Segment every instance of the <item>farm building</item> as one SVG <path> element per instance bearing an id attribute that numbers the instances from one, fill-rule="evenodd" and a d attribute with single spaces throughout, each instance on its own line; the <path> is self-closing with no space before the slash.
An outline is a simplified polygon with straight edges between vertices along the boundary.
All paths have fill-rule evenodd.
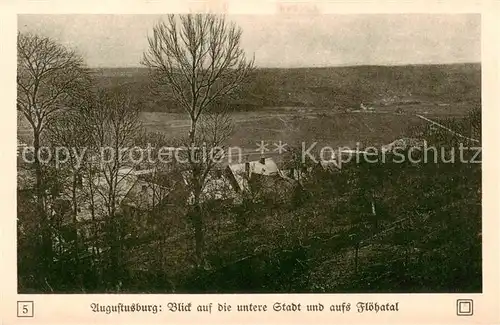
<path id="1" fill-rule="evenodd" d="M 234 200 L 237 195 L 237 190 L 234 188 L 233 184 L 227 174 L 224 170 L 218 169 L 214 169 L 208 173 L 199 199 L 202 204 L 209 201 L 219 201 Z M 189 171 L 182 172 L 183 184 L 189 193 L 187 199 L 187 204 L 194 204 L 194 195 L 191 190 L 186 188 L 189 186 L 189 179 L 191 175 Z"/>
<path id="2" fill-rule="evenodd" d="M 286 181 L 276 163 L 270 158 L 261 158 L 261 160 L 229 165 L 222 169 L 215 169 L 210 172 L 207 177 L 199 200 L 203 203 L 210 201 L 230 201 L 234 203 L 240 202 L 243 194 L 255 190 L 257 183 L 261 184 L 261 188 L 268 188 L 264 191 L 276 191 L 276 182 Z M 185 187 L 189 185 L 190 171 L 181 172 Z M 194 195 L 190 194 L 187 200 L 188 204 L 192 204 Z M 275 185 L 270 185 L 270 182 Z M 266 184 L 270 186 L 263 186 Z"/>
<path id="3" fill-rule="evenodd" d="M 164 200 L 169 193 L 169 189 L 144 179 L 142 176 L 146 174 L 146 171 L 136 171 L 131 168 L 123 168 L 118 171 L 115 193 L 116 207 L 118 213 L 125 208 L 137 210 L 147 210 L 152 208 Z M 107 214 L 109 185 L 104 175 L 99 175 L 91 179 L 80 176 L 77 180 L 77 184 L 76 199 L 79 204 L 78 212 L 76 217 L 79 222 L 84 222 L 96 219 L 100 219 Z M 58 202 L 59 206 L 70 206 L 73 194 L 71 188 L 72 177 L 68 177 L 65 181 L 62 192 L 58 194 Z"/>
<path id="4" fill-rule="evenodd" d="M 253 175 L 270 176 L 281 176 L 281 173 L 277 165 L 272 158 L 262 158 L 257 161 L 251 161 L 243 163 L 238 164 L 234 164 L 227 166 L 226 171 L 230 178 L 233 185 L 237 190 L 239 192 L 244 191 L 249 189 L 249 185 L 248 181 L 252 178 Z"/>

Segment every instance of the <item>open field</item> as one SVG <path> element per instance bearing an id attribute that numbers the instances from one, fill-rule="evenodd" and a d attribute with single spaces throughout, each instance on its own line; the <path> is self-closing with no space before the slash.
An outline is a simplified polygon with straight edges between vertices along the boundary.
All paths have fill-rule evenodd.
<path id="1" fill-rule="evenodd" d="M 248 160 L 260 158 L 260 153 L 256 151 L 258 142 L 263 141 L 269 144 L 270 151 L 267 156 L 273 155 L 273 143 L 282 142 L 290 146 L 300 147 L 304 143 L 306 148 L 316 142 L 318 147 L 327 146 L 334 148 L 344 146 L 355 148 L 358 143 L 364 146 L 380 146 L 391 142 L 398 138 L 409 136 L 409 129 L 424 122 L 415 115 L 419 114 L 434 118 L 464 116 L 471 107 L 468 103 L 457 103 L 449 106 L 442 106 L 427 104 L 409 105 L 390 107 L 380 107 L 373 111 L 362 111 L 340 112 L 325 108 L 289 107 L 268 107 L 253 111 L 233 112 L 234 132 L 226 145 L 240 147 Z M 152 112 L 141 112 L 142 124 L 147 131 L 164 133 L 173 140 L 187 135 L 189 127 L 189 120 L 186 114 L 182 113 Z M 19 118 L 18 135 L 29 143 L 31 138 L 31 130 L 25 119 Z"/>
<path id="2" fill-rule="evenodd" d="M 380 145 L 392 141 L 396 138 L 406 135 L 409 128 L 422 122 L 415 114 L 420 114 L 435 118 L 465 115 L 468 109 L 467 104 L 461 103 L 450 107 L 438 108 L 421 105 L 406 108 L 407 112 L 399 113 L 389 110 L 379 110 L 371 112 L 334 112 L 320 108 L 265 108 L 255 112 L 236 112 L 231 115 L 235 124 L 234 133 L 229 141 L 228 145 L 254 148 L 256 142 L 265 141 L 283 141 L 289 144 L 299 143 L 303 141 L 335 146 L 344 145 L 349 146 L 361 141 L 364 145 Z M 142 117 L 143 124 L 148 130 L 162 132 L 173 138 L 187 134 L 189 127 L 189 121 L 186 115 L 181 113 L 143 112 Z"/>
<path id="3" fill-rule="evenodd" d="M 364 66 L 320 68 L 274 69 L 257 69 L 243 89 L 230 100 L 235 132 L 227 144 L 231 146 L 239 146 L 250 152 L 254 151 L 257 141 L 282 141 L 290 145 L 302 142 L 333 146 L 354 146 L 358 141 L 364 145 L 381 145 L 407 134 L 409 127 L 422 122 L 415 114 L 436 117 L 464 116 L 472 107 L 480 104 L 481 76 L 481 64 L 453 64 L 449 65 L 382 66 Z M 184 111 L 167 99 L 155 94 L 149 83 L 148 71 L 144 68 L 116 68 L 112 69 L 91 69 L 99 87 L 121 91 L 131 96 L 142 111 L 142 121 L 147 130 L 162 132 L 174 139 L 186 135 L 190 122 Z M 28 124 L 20 117 L 18 123 L 18 135 L 29 143 L 31 131 Z M 366 111 L 360 110 L 361 104 L 374 109 Z"/>

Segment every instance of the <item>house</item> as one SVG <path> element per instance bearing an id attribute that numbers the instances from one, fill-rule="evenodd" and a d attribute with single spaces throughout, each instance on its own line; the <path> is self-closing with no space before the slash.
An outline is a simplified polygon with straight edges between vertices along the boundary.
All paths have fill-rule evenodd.
<path id="1" fill-rule="evenodd" d="M 249 189 L 248 181 L 252 178 L 253 175 L 270 176 L 277 176 L 281 177 L 283 176 L 280 170 L 275 162 L 270 158 L 261 158 L 257 161 L 251 161 L 243 163 L 228 165 L 226 168 L 226 173 L 229 177 L 232 185 L 236 188 L 237 191 L 241 192 Z"/>
<path id="2" fill-rule="evenodd" d="M 171 192 L 172 188 L 161 185 L 144 178 L 145 172 L 142 171 L 131 176 L 135 178 L 132 185 L 129 184 L 129 189 L 123 198 L 121 204 L 123 206 L 127 206 L 136 210 L 145 211 L 150 210 L 162 203 Z"/>
<path id="3" fill-rule="evenodd" d="M 240 164 L 229 165 L 225 170 L 230 177 L 231 182 L 239 193 L 251 193 L 259 196 L 263 199 L 277 202 L 282 200 L 288 196 L 289 192 L 297 181 L 296 177 L 299 175 L 299 171 L 295 172 L 288 171 L 288 176 L 285 171 L 280 170 L 275 161 L 271 158 L 263 158 L 256 161 L 251 161 Z"/>
<path id="4" fill-rule="evenodd" d="M 247 193 L 256 188 L 257 184 L 261 184 L 261 188 L 266 188 L 266 191 L 276 191 L 278 183 L 282 182 L 290 183 L 284 178 L 282 173 L 275 162 L 270 158 L 261 158 L 260 160 L 228 165 L 224 168 L 217 168 L 210 171 L 207 176 L 199 199 L 202 204 L 211 201 L 229 202 L 238 204 L 241 201 L 243 193 Z M 181 172 L 184 188 L 187 189 L 190 183 L 191 171 Z M 187 203 L 192 204 L 194 200 L 194 196 L 192 190 L 188 189 Z"/>
<path id="5" fill-rule="evenodd" d="M 238 191 L 230 177 L 225 170 L 216 168 L 210 171 L 206 177 L 204 186 L 203 187 L 199 199 L 202 204 L 210 201 L 231 201 L 237 198 Z M 184 185 L 188 192 L 187 201 L 188 204 L 194 204 L 194 193 L 190 188 L 189 190 L 191 173 L 190 171 L 185 171 L 181 173 L 183 179 Z"/>
<path id="6" fill-rule="evenodd" d="M 116 179 L 116 186 L 114 190 L 115 208 L 118 213 L 123 212 L 125 208 L 130 212 L 130 209 L 142 211 L 151 209 L 162 202 L 170 192 L 170 189 L 150 181 L 143 176 L 152 171 L 137 171 L 128 167 L 119 170 Z M 108 209 L 110 206 L 111 191 L 106 176 L 100 173 L 91 179 L 81 176 L 77 176 L 77 187 L 75 193 L 75 198 L 78 203 L 78 208 L 76 217 L 78 222 L 85 223 L 96 220 L 102 220 L 104 216 L 108 214 Z M 57 194 L 58 200 L 53 203 L 61 206 L 62 202 L 70 206 L 73 198 L 73 189 L 72 185 L 73 179 L 72 175 L 63 180 L 62 191 Z M 64 222 L 71 222 L 69 219 Z"/>

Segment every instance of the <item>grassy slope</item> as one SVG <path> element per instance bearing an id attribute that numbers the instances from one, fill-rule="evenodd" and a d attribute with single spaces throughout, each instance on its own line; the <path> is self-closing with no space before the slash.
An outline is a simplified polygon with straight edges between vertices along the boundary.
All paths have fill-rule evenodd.
<path id="1" fill-rule="evenodd" d="M 448 103 L 475 101 L 480 100 L 481 78 L 481 64 L 454 64 L 450 65 L 379 66 L 366 66 L 319 68 L 273 69 L 257 69 L 252 75 L 248 83 L 232 101 L 239 110 L 258 110 L 265 106 L 276 107 L 296 106 L 294 107 L 358 108 L 361 102 L 376 102 L 390 98 L 395 99 L 395 104 L 399 101 L 415 101 L 419 102 Z M 98 69 L 94 70 L 98 83 L 105 87 L 117 87 L 126 89 L 143 106 L 145 111 L 179 111 L 175 104 L 151 95 L 148 79 L 148 71 L 144 68 L 121 68 L 119 69 Z"/>

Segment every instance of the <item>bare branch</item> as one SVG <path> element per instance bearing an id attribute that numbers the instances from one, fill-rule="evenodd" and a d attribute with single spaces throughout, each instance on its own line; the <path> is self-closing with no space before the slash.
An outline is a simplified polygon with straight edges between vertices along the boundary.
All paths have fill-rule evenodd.
<path id="1" fill-rule="evenodd" d="M 227 23 L 224 17 L 212 15 L 190 15 L 177 17 L 171 14 L 165 22 L 158 23 L 153 30 L 153 35 L 148 37 L 149 45 L 148 51 L 144 55 L 143 64 L 156 73 L 156 84 L 171 89 L 173 99 L 187 111 L 194 125 L 202 113 L 208 109 L 212 103 L 220 101 L 240 86 L 253 68 L 253 60 L 247 61 L 244 53 L 240 46 L 242 31 L 233 23 Z"/>
<path id="2" fill-rule="evenodd" d="M 52 40 L 35 35 L 19 33 L 18 38 L 17 50 L 18 54 L 17 75 L 18 90 L 17 95 L 17 107 L 26 117 L 35 131 L 42 132 L 47 121 L 54 112 L 69 106 L 72 97 L 78 94 L 80 89 L 88 85 L 89 77 L 84 67 L 82 58 L 75 53 Z"/>

